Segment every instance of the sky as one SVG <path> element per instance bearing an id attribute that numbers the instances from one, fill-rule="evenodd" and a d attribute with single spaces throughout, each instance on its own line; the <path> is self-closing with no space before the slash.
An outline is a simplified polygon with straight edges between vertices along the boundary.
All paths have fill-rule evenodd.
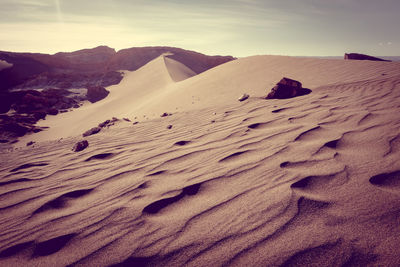
<path id="1" fill-rule="evenodd" d="M 346 52 L 353 52 L 369 54 L 375 56 L 400 56 L 400 0 L 212 0 L 21 0 L 0 0 L 0 51 L 52 53 L 72 51 L 104 45 L 120 50 L 126 48 L 148 46 L 172 46 L 200 52 L 211 55 L 230 55 L 238 57 L 263 54 L 274 55 L 313 56 L 341 56 Z"/>

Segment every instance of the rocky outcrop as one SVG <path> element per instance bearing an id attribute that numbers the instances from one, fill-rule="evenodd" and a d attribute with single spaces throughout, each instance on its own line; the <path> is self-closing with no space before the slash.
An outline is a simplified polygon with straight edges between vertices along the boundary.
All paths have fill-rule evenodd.
<path id="1" fill-rule="evenodd" d="M 363 54 L 355 53 L 345 53 L 344 58 L 346 60 L 363 60 L 380 61 L 386 61 L 390 62 L 390 60 L 386 60 L 379 58 Z"/>
<path id="2" fill-rule="evenodd" d="M 88 87 L 87 88 L 87 95 L 86 93 L 87 100 L 88 100 L 92 103 L 94 103 L 103 99 L 108 96 L 109 92 L 108 90 L 101 86 L 90 86 Z"/>
<path id="3" fill-rule="evenodd" d="M 67 90 L 55 89 L 47 89 L 42 91 L 32 90 L 9 92 L 4 92 L 0 93 L 0 113 L 7 113 L 0 116 L 0 132 L 3 137 L 12 139 L 20 137 L 28 133 L 33 133 L 43 130 L 35 125 L 38 120 L 43 119 L 48 115 L 57 115 L 60 110 L 65 110 L 77 105 L 79 101 L 69 96 L 71 92 Z M 12 108 L 13 111 L 9 112 Z"/>
<path id="4" fill-rule="evenodd" d="M 306 88 L 303 88 L 302 85 L 299 81 L 294 80 L 284 77 L 272 88 L 270 93 L 267 95 L 266 99 L 285 99 L 308 94 L 312 91 L 311 90 Z"/>
<path id="5" fill-rule="evenodd" d="M 99 72 L 90 73 L 84 72 L 74 72 L 62 73 L 44 72 L 29 79 L 18 85 L 18 88 L 24 89 L 27 88 L 41 88 L 50 86 L 52 87 L 64 89 L 75 88 L 84 88 L 88 86 L 98 86 L 106 87 L 112 85 L 117 84 L 121 81 L 123 77 L 121 73 L 116 71 L 109 71 L 105 73 Z"/>
<path id="6" fill-rule="evenodd" d="M 47 89 L 42 91 L 32 90 L 19 91 L 11 92 L 5 92 L 1 93 L 1 108 L 0 113 L 6 113 L 12 108 L 19 114 L 25 113 L 29 114 L 42 113 L 54 115 L 58 113 L 58 110 L 63 109 L 67 109 L 72 107 L 78 103 L 78 100 L 68 96 L 72 93 L 68 90 L 56 89 Z"/>
<path id="7" fill-rule="evenodd" d="M 0 114 L 0 139 L 8 140 L 12 140 L 17 138 L 23 136 L 28 133 L 34 133 L 42 131 L 45 127 L 38 127 L 34 125 L 38 120 L 31 114 L 12 114 L 14 115 Z"/>

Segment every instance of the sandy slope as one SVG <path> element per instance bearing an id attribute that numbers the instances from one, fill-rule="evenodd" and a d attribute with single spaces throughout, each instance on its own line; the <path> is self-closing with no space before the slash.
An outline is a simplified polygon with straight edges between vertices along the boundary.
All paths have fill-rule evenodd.
<path id="1" fill-rule="evenodd" d="M 63 138 L 74 135 L 78 135 L 101 122 L 113 116 L 120 118 L 124 117 L 141 121 L 158 117 L 165 112 L 174 113 L 220 105 L 233 104 L 242 93 L 247 92 L 252 96 L 261 97 L 266 95 L 268 90 L 272 87 L 284 76 L 300 80 L 304 87 L 315 88 L 324 85 L 348 82 L 355 82 L 377 78 L 383 78 L 382 74 L 391 75 L 398 73 L 399 63 L 349 61 L 339 60 L 308 59 L 279 56 L 255 56 L 232 61 L 193 77 L 195 73 L 180 63 L 169 58 L 166 53 L 134 72 L 127 72 L 122 82 L 118 85 L 108 87 L 111 93 L 107 98 L 94 104 L 88 103 L 78 110 L 53 117 L 49 116 L 45 121 L 40 121 L 39 126 L 50 126 L 49 130 L 23 138 L 21 144 L 25 144 L 30 141 L 39 141 Z"/>
<path id="2" fill-rule="evenodd" d="M 110 98 L 80 110 L 80 124 L 97 124 L 95 119 L 142 112 L 157 117 L 121 128 L 111 128 L 89 137 L 90 148 L 78 153 L 71 152 L 71 147 L 81 137 L 71 137 L 58 141 L 41 142 L 34 146 L 1 154 L 0 179 L 0 265 L 11 266 L 33 265 L 52 266 L 107 266 L 115 264 L 133 266 L 389 266 L 399 266 L 400 217 L 400 63 L 305 59 L 270 56 L 259 56 L 237 60 L 185 80 L 191 73 L 181 65 L 162 56 L 135 72 L 129 73 L 118 88 L 111 88 Z M 270 87 L 283 76 L 297 79 L 314 91 L 309 95 L 286 100 L 265 100 L 258 97 L 266 94 L 265 88 Z M 148 102 L 134 112 L 126 107 L 132 100 L 142 104 L 144 99 Z M 246 90 L 253 97 L 242 103 L 235 99 Z M 160 110 L 173 112 L 173 116 L 158 118 Z M 118 105 L 106 104 L 117 100 Z"/>

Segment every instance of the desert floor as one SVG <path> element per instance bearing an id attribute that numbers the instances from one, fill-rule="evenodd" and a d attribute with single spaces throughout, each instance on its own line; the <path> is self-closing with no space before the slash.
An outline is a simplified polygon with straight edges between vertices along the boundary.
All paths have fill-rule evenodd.
<path id="1" fill-rule="evenodd" d="M 134 72 L 125 72 L 124 80 L 118 85 L 108 88 L 111 92 L 107 98 L 94 104 L 86 104 L 79 109 L 40 121 L 41 126 L 51 126 L 47 131 L 25 137 L 11 150 L 2 150 L 0 157 L 0 266 L 147 266 L 400 266 L 400 63 L 263 56 L 243 58 L 219 66 L 199 75 L 165 55 L 160 57 Z M 267 100 L 263 98 L 282 77 L 296 79 L 312 90 L 311 94 L 284 100 Z M 84 131 L 111 117 L 128 118 L 133 122 L 122 121 L 87 138 L 90 146 L 79 153 L 71 150 Z M 251 94 L 248 100 L 240 102 L 236 99 L 244 92 Z M 27 141 L 36 141 L 33 146 L 25 147 Z M 160 117 L 164 111 L 173 115 Z"/>

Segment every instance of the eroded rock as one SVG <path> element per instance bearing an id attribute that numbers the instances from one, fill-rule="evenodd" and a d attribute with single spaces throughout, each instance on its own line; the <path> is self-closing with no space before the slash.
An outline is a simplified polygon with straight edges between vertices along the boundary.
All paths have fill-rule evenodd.
<path id="1" fill-rule="evenodd" d="M 74 146 L 72 150 L 75 152 L 77 152 L 81 151 L 85 149 L 89 146 L 89 142 L 87 140 L 83 140 L 78 142 L 74 145 Z"/>
<path id="2" fill-rule="evenodd" d="M 101 131 L 101 127 L 94 127 L 90 129 L 82 134 L 83 137 L 85 137 L 99 133 Z"/>
<path id="3" fill-rule="evenodd" d="M 306 88 L 303 88 L 301 83 L 298 81 L 294 80 L 284 77 L 272 88 L 270 93 L 267 95 L 266 99 L 285 99 L 308 94 L 312 91 L 311 90 Z"/>

